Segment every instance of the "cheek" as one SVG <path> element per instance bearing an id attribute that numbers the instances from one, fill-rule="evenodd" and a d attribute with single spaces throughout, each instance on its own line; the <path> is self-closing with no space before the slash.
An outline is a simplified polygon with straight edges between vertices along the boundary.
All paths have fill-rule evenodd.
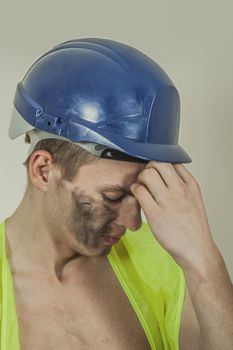
<path id="1" fill-rule="evenodd" d="M 49 198 L 44 206 L 44 211 L 45 211 L 48 218 L 54 226 L 55 225 L 59 226 L 61 225 L 66 221 L 69 216 L 71 209 L 71 202 L 66 193 L 62 194 L 63 193 L 60 194 L 56 193 Z"/>
<path id="2" fill-rule="evenodd" d="M 75 231 L 80 233 L 84 233 L 85 236 L 97 233 L 102 230 L 109 224 L 116 219 L 117 215 L 116 211 L 115 211 L 108 206 L 101 200 L 97 200 L 90 196 L 86 196 L 84 192 L 78 193 L 72 193 L 73 201 L 73 208 L 71 216 L 72 216 L 71 220 L 73 228 L 75 227 Z"/>

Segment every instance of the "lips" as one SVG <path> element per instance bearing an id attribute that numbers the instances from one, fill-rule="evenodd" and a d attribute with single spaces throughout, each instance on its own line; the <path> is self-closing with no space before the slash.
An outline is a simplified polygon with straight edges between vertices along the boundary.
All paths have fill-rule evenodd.
<path id="1" fill-rule="evenodd" d="M 123 236 L 125 234 L 126 230 L 122 231 L 120 234 L 114 235 L 106 235 L 104 236 L 110 237 L 116 239 L 114 238 L 119 238 Z"/>
<path id="2" fill-rule="evenodd" d="M 120 237 L 116 237 L 114 238 L 106 235 L 106 236 L 103 237 L 103 240 L 105 245 L 112 245 L 116 243 L 120 240 Z"/>
<path id="3" fill-rule="evenodd" d="M 125 234 L 126 230 L 124 230 L 121 234 L 115 235 L 104 235 L 103 238 L 106 244 L 111 245 L 119 241 L 121 237 Z"/>

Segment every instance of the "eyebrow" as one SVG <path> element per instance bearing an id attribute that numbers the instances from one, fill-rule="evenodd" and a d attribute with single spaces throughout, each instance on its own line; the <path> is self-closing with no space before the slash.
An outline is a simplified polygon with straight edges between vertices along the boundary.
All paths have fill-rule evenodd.
<path id="1" fill-rule="evenodd" d="M 124 193 L 131 196 L 134 196 L 132 192 L 128 189 L 122 186 L 118 185 L 106 185 L 100 188 L 103 191 L 120 192 Z"/>

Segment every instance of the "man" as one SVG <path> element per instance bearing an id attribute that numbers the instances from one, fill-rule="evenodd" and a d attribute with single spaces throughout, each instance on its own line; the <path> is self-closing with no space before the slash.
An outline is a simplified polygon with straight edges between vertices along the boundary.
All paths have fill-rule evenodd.
<path id="1" fill-rule="evenodd" d="M 71 41 L 58 45 L 36 61 L 17 88 L 9 134 L 12 139 L 26 133 L 25 140 L 31 144 L 27 160 L 28 186 L 23 199 L 16 211 L 1 224 L 2 317 L 1 322 L 1 350 L 34 349 L 181 349 L 198 350 L 232 349 L 233 341 L 233 299 L 232 286 L 223 258 L 212 237 L 199 185 L 183 164 L 192 160 L 177 143 L 179 126 L 179 96 L 172 82 L 158 65 L 140 52 L 126 45 L 109 40 L 89 38 Z M 149 224 L 142 223 L 140 213 L 142 206 Z"/>

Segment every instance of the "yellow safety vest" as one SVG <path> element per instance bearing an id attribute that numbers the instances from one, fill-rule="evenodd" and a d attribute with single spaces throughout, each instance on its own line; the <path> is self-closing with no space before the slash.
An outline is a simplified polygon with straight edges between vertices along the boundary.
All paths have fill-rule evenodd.
<path id="1" fill-rule="evenodd" d="M 185 289 L 185 281 L 183 271 L 174 260 L 161 246 L 155 238 L 147 224 L 143 223 L 140 229 L 134 232 L 128 230 L 118 243 L 112 246 L 111 252 L 107 256 L 109 262 L 139 319 L 152 350 L 179 350 L 179 335 L 181 316 L 183 305 Z M 6 254 L 5 243 L 5 220 L 0 225 L 0 296 L 1 350 L 20 350 L 18 322 L 16 311 L 12 277 Z"/>

